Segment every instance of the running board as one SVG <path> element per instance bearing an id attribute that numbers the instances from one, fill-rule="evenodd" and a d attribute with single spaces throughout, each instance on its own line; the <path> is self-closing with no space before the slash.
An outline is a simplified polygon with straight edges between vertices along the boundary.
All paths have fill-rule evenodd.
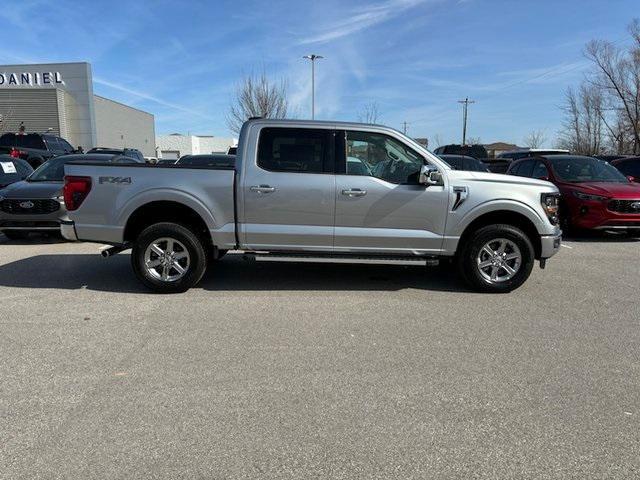
<path id="1" fill-rule="evenodd" d="M 343 256 L 322 256 L 300 255 L 264 254 L 252 254 L 253 258 L 258 262 L 282 262 L 305 263 L 353 264 L 379 264 L 409 266 L 437 266 L 439 262 L 438 258 L 410 257 L 399 257 Z"/>

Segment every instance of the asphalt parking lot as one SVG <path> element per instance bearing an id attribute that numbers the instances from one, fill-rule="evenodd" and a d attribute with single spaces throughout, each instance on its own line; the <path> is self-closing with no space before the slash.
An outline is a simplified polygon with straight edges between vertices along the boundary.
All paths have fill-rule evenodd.
<path id="1" fill-rule="evenodd" d="M 9 242 L 0 236 L 0 478 L 441 478 L 637 478 L 640 474 L 640 242 L 613 236 L 569 240 L 544 271 L 537 268 L 525 286 L 509 295 L 470 294 L 450 275 L 414 267 L 259 264 L 231 254 L 209 271 L 200 286 L 182 295 L 164 296 L 147 293 L 134 278 L 127 253 L 105 260 L 97 255 L 97 245 L 45 241 Z"/>

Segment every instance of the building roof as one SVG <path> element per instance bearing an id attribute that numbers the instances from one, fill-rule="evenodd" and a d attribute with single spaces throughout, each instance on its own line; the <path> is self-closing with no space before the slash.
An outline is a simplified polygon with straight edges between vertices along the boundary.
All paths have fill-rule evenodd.
<path id="1" fill-rule="evenodd" d="M 518 150 L 522 148 L 522 147 L 517 146 L 517 145 L 504 142 L 495 142 L 488 144 L 484 144 L 484 147 L 488 150 Z"/>

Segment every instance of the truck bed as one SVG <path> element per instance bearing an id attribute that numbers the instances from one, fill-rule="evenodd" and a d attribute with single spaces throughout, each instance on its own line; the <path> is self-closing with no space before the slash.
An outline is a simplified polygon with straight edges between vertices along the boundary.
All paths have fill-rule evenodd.
<path id="1" fill-rule="evenodd" d="M 232 248 L 235 246 L 235 235 L 234 188 L 235 170 L 230 167 L 205 167 L 170 165 L 158 166 L 143 164 L 102 164 L 73 162 L 65 165 L 65 175 L 91 177 L 92 182 L 91 191 L 80 207 L 82 223 L 75 222 L 76 237 L 80 240 L 119 244 L 124 243 L 124 233 L 127 219 L 139 208 L 152 202 L 177 202 L 189 207 L 201 216 L 209 229 L 216 246 Z"/>

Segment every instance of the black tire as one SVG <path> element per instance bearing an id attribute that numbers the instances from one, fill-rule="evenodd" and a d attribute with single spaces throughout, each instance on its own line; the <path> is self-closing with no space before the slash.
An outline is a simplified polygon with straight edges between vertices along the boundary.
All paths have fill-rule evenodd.
<path id="1" fill-rule="evenodd" d="M 2 232 L 8 239 L 13 240 L 20 240 L 28 238 L 29 232 L 27 231 L 10 230 L 6 230 Z"/>
<path id="2" fill-rule="evenodd" d="M 531 241 L 523 231 L 513 226 L 504 224 L 497 224 L 483 227 L 470 235 L 466 240 L 457 258 L 457 265 L 459 274 L 471 288 L 477 291 L 491 293 L 507 293 L 521 286 L 530 276 L 535 260 L 535 252 Z M 478 258 L 483 247 L 489 243 L 500 239 L 505 239 L 516 245 L 520 252 L 520 264 L 514 275 L 508 279 L 492 281 L 484 277 L 479 265 Z M 498 267 L 498 272 L 502 271 L 505 276 L 507 272 L 502 267 Z M 509 265 L 514 268 L 515 261 Z"/>
<path id="3" fill-rule="evenodd" d="M 196 234 L 186 227 L 178 224 L 170 223 L 158 223 L 148 227 L 137 237 L 132 248 L 131 260 L 133 269 L 138 279 L 150 289 L 159 293 L 178 293 L 186 291 L 200 281 L 205 272 L 207 264 L 207 256 L 201 241 Z M 171 281 L 158 278 L 158 272 L 154 275 L 145 265 L 145 254 L 149 246 L 162 238 L 170 238 L 182 245 L 188 254 L 186 272 L 178 279 Z M 177 275 L 178 271 L 171 270 Z M 158 268 L 162 270 L 167 267 Z"/>

